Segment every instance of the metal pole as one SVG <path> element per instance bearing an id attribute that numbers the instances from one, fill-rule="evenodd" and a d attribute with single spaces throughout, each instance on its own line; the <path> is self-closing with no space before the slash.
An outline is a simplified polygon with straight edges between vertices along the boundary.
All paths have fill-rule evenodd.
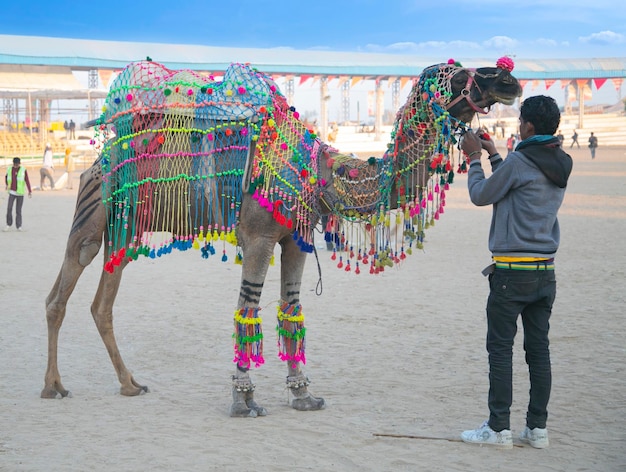
<path id="1" fill-rule="evenodd" d="M 384 92 L 381 86 L 381 80 L 377 79 L 375 82 L 376 97 L 375 120 L 375 141 L 380 141 L 382 136 L 382 119 L 384 104 Z"/>
<path id="2" fill-rule="evenodd" d="M 328 99 L 330 98 L 328 94 L 328 84 L 327 86 L 328 78 L 326 77 L 321 77 L 320 82 L 320 101 L 321 99 L 320 107 L 320 124 L 319 126 L 320 138 L 322 141 L 326 141 L 328 135 L 327 130 L 328 126 L 327 105 Z"/>

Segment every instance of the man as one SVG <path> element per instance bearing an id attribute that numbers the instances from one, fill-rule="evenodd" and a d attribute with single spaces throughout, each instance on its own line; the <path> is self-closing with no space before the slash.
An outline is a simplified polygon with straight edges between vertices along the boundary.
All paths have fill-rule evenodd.
<path id="1" fill-rule="evenodd" d="M 578 134 L 576 130 L 574 128 L 572 138 L 572 142 L 570 148 L 574 148 L 573 147 L 575 143 L 580 150 L 580 146 L 578 142 Z"/>
<path id="2" fill-rule="evenodd" d="M 560 241 L 560 233 L 557 214 L 563 200 L 566 184 L 572 168 L 572 159 L 561 147 L 555 134 L 560 122 L 560 111 L 553 98 L 545 96 L 534 96 L 525 100 L 520 109 L 520 135 L 522 140 L 511 154 L 503 160 L 492 141 L 471 133 L 465 135 L 461 145 L 463 150 L 469 157 L 468 188 L 471 201 L 478 206 L 494 205 L 488 244 L 494 263 L 482 273 L 489 274 L 490 293 L 487 304 L 487 349 L 489 356 L 489 391 L 488 395 L 489 419 L 480 428 L 463 432 L 461 437 L 464 442 L 511 448 L 513 444 L 510 426 L 510 409 L 512 402 L 512 358 L 514 338 L 517 330 L 517 317 L 521 314 L 524 331 L 524 347 L 529 370 L 531 387 L 525 427 L 519 439 L 536 448 L 546 448 L 549 444 L 546 424 L 548 403 L 551 390 L 551 368 L 548 337 L 549 321 L 556 292 L 554 260 Z M 493 174 L 486 179 L 480 161 L 482 148 L 488 152 Z"/>
<path id="3" fill-rule="evenodd" d="M 512 152 L 515 148 L 516 142 L 515 135 L 513 134 L 511 134 L 509 138 L 507 140 L 507 155 Z"/>
<path id="4" fill-rule="evenodd" d="M 598 147 L 598 142 L 597 137 L 595 137 L 593 132 L 592 131 L 588 140 L 588 147 L 590 148 L 591 156 L 592 159 L 595 159 L 596 148 Z"/>
<path id="5" fill-rule="evenodd" d="M 43 191 L 44 189 L 45 178 L 49 179 L 50 185 L 52 190 L 56 189 L 52 173 L 54 171 L 53 158 L 52 147 L 50 143 L 47 143 L 45 149 L 43 157 L 43 163 L 40 169 L 40 190 Z"/>
<path id="6" fill-rule="evenodd" d="M 26 187 L 28 190 L 28 197 L 32 197 L 31 187 L 27 171 L 24 167 L 21 167 L 21 159 L 16 156 L 13 160 L 13 166 L 8 169 L 5 178 L 6 189 L 9 194 L 6 218 L 6 225 L 5 232 L 10 230 L 13 222 L 13 204 L 16 203 L 16 216 L 15 221 L 17 230 L 22 231 L 22 208 Z"/>

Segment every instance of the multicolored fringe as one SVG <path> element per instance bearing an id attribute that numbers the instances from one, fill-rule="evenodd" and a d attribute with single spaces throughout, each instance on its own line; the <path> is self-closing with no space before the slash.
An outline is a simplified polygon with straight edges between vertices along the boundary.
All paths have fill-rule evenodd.
<path id="1" fill-rule="evenodd" d="M 336 156 L 327 162 L 333 171 L 332 178 L 340 202 L 335 202 L 325 230 L 325 240 L 335 245 L 331 259 L 338 260 L 337 267 L 349 273 L 355 266 L 354 273 L 359 274 L 362 266 L 369 264 L 369 274 L 377 274 L 401 262 L 412 253 L 413 248 L 422 249 L 426 229 L 433 225 L 444 212 L 446 193 L 454 179 L 452 147 L 457 142 L 454 134 L 458 127 L 465 127 L 446 111 L 445 106 L 452 96 L 451 79 L 461 66 L 449 63 L 436 65 L 424 70 L 416 82 L 405 104 L 398 112 L 386 154 L 382 159 L 370 158 L 364 163 L 356 163 L 347 156 Z M 465 167 L 459 162 L 459 171 Z"/>
<path id="2" fill-rule="evenodd" d="M 192 248 L 201 249 L 204 259 L 216 253 L 215 243 L 219 241 L 236 245 L 235 229 L 243 194 L 243 175 L 252 140 L 257 140 L 261 128 L 256 124 L 263 109 L 271 105 L 273 96 L 279 93 L 271 78 L 246 65 L 232 64 L 224 74 L 223 81 L 188 70 L 170 70 L 155 62 L 144 61 L 128 65 L 113 82 L 100 118 L 96 137 L 101 157 L 104 205 L 108 208 L 109 258 L 104 270 L 112 272 L 124 257 L 134 261 L 140 255 L 154 258 L 170 253 L 172 249 L 185 250 Z M 227 259 L 225 247 L 222 251 L 222 261 Z M 172 236 L 157 237 L 162 232 Z"/>
<path id="3" fill-rule="evenodd" d="M 400 263 L 415 248 L 422 249 L 425 231 L 444 211 L 446 192 L 455 175 L 452 152 L 456 129 L 465 127 L 445 110 L 452 94 L 451 79 L 461 66 L 455 63 L 441 64 L 425 69 L 415 83 L 404 106 L 398 112 L 385 156 L 365 160 L 339 153 L 322 143 L 300 120 L 295 107 L 290 107 L 271 79 L 246 65 L 232 64 L 221 81 L 189 71 L 171 71 L 156 63 L 148 61 L 129 65 L 113 83 L 100 121 L 101 157 L 104 201 L 109 215 L 109 259 L 104 269 L 111 272 L 125 259 L 134 260 L 140 255 L 155 258 L 175 250 L 200 249 L 204 259 L 216 254 L 221 241 L 222 261 L 228 260 L 225 244 L 237 245 L 236 229 L 244 188 L 280 224 L 288 228 L 302 251 L 313 252 L 313 224 L 320 218 L 322 193 L 331 212 L 325 238 L 336 245 L 333 259 L 339 258 L 338 268 L 358 274 L 365 265 L 373 275 Z M 320 177 L 322 160 L 331 171 L 333 193 L 326 191 L 327 182 Z M 171 234 L 157 244 L 157 232 Z M 253 142 L 255 151 L 250 162 L 246 162 Z M 458 171 L 466 171 L 465 161 L 459 160 Z M 241 253 L 236 254 L 235 263 L 241 263 Z M 250 170 L 244 181 L 246 165 Z"/>
<path id="4" fill-rule="evenodd" d="M 260 308 L 242 308 L 235 311 L 234 322 L 235 331 L 233 337 L 235 341 L 234 346 L 235 356 L 233 362 L 236 362 L 238 366 L 245 368 L 250 368 L 252 362 L 256 368 L 264 363 L 263 352 L 263 344 L 262 321 L 261 317 L 259 316 Z"/>
<path id="5" fill-rule="evenodd" d="M 306 363 L 305 350 L 305 341 L 306 329 L 304 326 L 304 316 L 302 313 L 302 308 L 300 304 L 295 305 L 284 302 L 277 307 L 277 319 L 278 321 L 276 329 L 278 336 L 278 345 L 279 351 L 278 355 L 281 360 L 294 363 L 294 369 L 296 362 Z"/>
<path id="6" fill-rule="evenodd" d="M 317 191 L 318 160 L 317 155 L 320 143 L 316 136 L 299 121 L 299 115 L 295 108 L 288 105 L 284 97 L 277 94 L 272 97 L 272 107 L 263 110 L 265 113 L 256 145 L 249 191 L 262 207 L 272 214 L 275 221 L 293 231 L 293 238 L 303 252 L 313 253 L 313 222 L 318 220 L 319 206 Z"/>

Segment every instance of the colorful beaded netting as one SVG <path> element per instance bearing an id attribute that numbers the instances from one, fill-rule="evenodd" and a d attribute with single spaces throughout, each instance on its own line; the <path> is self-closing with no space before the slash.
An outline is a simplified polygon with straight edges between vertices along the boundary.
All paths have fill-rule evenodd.
<path id="1" fill-rule="evenodd" d="M 302 251 L 313 252 L 314 227 L 320 216 L 322 204 L 332 211 L 324 236 L 336 246 L 333 258 L 339 257 L 339 267 L 360 273 L 360 265 L 369 266 L 369 273 L 377 273 L 403 260 L 414 246 L 421 248 L 425 229 L 444 212 L 445 192 L 454 175 L 450 152 L 458 125 L 444 108 L 451 95 L 450 79 L 459 68 L 459 64 L 442 64 L 426 69 L 417 79 L 405 105 L 398 111 L 387 153 L 383 157 L 364 160 L 341 154 L 321 142 L 299 119 L 298 111 L 290 107 L 270 77 L 247 65 L 231 64 L 221 80 L 186 70 L 174 71 L 150 60 L 130 64 L 115 79 L 100 117 L 95 142 L 101 153 L 103 200 L 108 210 L 109 252 L 105 270 L 112 272 L 123 259 L 134 260 L 140 255 L 155 258 L 175 250 L 199 249 L 205 259 L 221 251 L 223 261 L 227 261 L 226 242 L 237 247 L 236 228 L 244 190 L 250 193 L 259 205 L 271 213 L 276 222 L 289 228 Z M 322 161 L 330 169 L 332 183 L 320 178 Z M 241 262 L 241 252 L 236 251 L 235 262 Z M 248 161 L 252 142 L 255 152 Z M 326 191 L 331 183 L 335 192 Z"/>

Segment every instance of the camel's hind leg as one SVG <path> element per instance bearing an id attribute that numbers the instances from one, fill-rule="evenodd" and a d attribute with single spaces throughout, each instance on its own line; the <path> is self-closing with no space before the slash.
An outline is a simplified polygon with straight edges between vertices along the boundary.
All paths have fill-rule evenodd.
<path id="1" fill-rule="evenodd" d="M 56 398 L 59 394 L 62 398 L 71 394 L 64 388 L 61 381 L 57 363 L 58 338 L 60 329 L 65 316 L 67 302 L 73 291 L 77 282 L 85 267 L 90 264 L 99 251 L 102 243 L 106 220 L 104 208 L 101 202 L 99 165 L 95 165 L 81 175 L 81 182 L 78 194 L 75 214 L 66 249 L 63 264 L 53 287 L 46 300 L 46 314 L 48 330 L 48 360 L 44 387 L 41 393 L 41 398 Z"/>
<path id="2" fill-rule="evenodd" d="M 307 253 L 300 250 L 300 249 L 291 237 L 281 240 L 282 251 L 281 260 L 281 303 L 278 322 L 280 328 L 292 336 L 281 335 L 283 355 L 288 365 L 287 385 L 294 397 L 291 403 L 292 408 L 302 411 L 310 411 L 323 409 L 325 405 L 324 399 L 320 397 L 314 397 L 308 390 L 309 381 L 302 371 L 301 364 L 304 360 L 304 338 L 298 337 L 304 333 L 304 319 L 301 312 L 300 295 L 301 281 Z"/>
<path id="3" fill-rule="evenodd" d="M 103 271 L 95 298 L 91 307 L 91 311 L 98 330 L 107 350 L 121 385 L 120 390 L 120 394 L 128 396 L 134 396 L 144 392 L 148 392 L 148 388 L 137 383 L 130 372 L 126 367 L 121 357 L 114 334 L 112 308 L 120 285 L 123 268 L 128 264 L 128 260 L 123 260 L 118 268 L 117 266 L 113 273 Z"/>

